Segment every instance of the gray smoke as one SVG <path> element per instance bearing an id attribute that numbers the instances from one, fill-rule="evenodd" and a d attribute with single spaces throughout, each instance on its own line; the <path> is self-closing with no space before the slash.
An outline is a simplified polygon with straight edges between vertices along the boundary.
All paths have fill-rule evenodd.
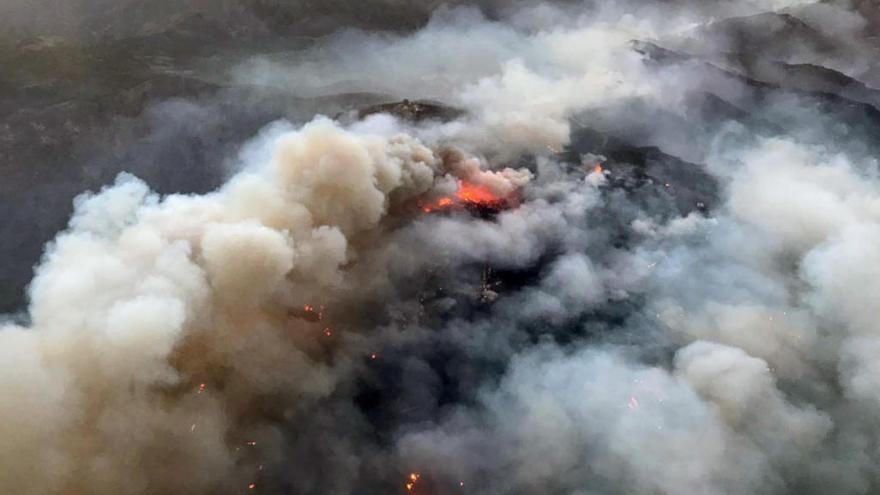
<path id="1" fill-rule="evenodd" d="M 228 160 L 236 167 L 219 189 L 202 195 L 159 195 L 131 174 L 77 200 L 68 227 L 49 244 L 29 288 L 26 319 L 2 324 L 0 396 L 0 488 L 5 493 L 44 494 L 360 493 L 625 494 L 873 493 L 880 488 L 878 337 L 874 299 L 880 279 L 880 179 L 873 136 L 880 122 L 868 78 L 873 69 L 862 34 L 876 21 L 854 3 L 756 2 L 677 2 L 679 14 L 664 15 L 665 2 L 618 2 L 612 5 L 529 3 L 510 8 L 440 8 L 422 28 L 409 33 L 341 32 L 295 52 L 251 57 L 219 77 L 284 89 L 303 99 L 339 92 L 429 98 L 466 111 L 453 121 L 408 122 L 388 114 L 273 122 Z M 779 43 L 764 60 L 745 60 L 754 32 L 778 24 L 787 30 L 814 26 L 834 48 Z M 431 210 L 423 205 L 453 196 L 463 184 L 505 201 L 505 208 Z M 788 71 L 808 65 L 838 70 L 833 90 L 790 86 Z M 783 82 L 761 79 L 757 63 L 781 73 Z"/>

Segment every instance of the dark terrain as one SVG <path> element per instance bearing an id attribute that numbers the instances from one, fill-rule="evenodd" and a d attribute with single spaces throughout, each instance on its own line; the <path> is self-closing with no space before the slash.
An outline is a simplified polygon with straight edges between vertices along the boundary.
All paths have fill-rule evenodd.
<path id="1" fill-rule="evenodd" d="M 218 185 L 234 164 L 229 162 L 239 144 L 267 123 L 280 118 L 303 121 L 317 113 L 335 115 L 358 108 L 362 115 L 388 110 L 383 104 L 421 95 L 344 94 L 316 99 L 296 99 L 284 88 L 249 87 L 223 81 L 225 76 L 204 71 L 245 54 L 304 47 L 342 26 L 376 30 L 408 31 L 425 23 L 436 2 L 391 4 L 386 9 L 366 10 L 344 2 L 280 4 L 268 1 L 185 2 L 140 0 L 121 5 L 109 1 L 72 16 L 62 8 L 42 26 L 20 17 L 16 29 L 0 34 L 0 150 L 0 264 L 0 312 L 23 310 L 25 285 L 45 243 L 64 227 L 75 195 L 110 182 L 119 171 L 128 171 L 143 178 L 160 193 L 209 191 Z M 849 61 L 846 44 L 820 29 L 814 5 L 783 12 L 722 20 L 668 40 L 634 40 L 633 48 L 656 66 L 680 65 L 708 80 L 706 91 L 691 98 L 691 125 L 711 132 L 732 121 L 758 125 L 770 130 L 786 124 L 785 118 L 763 110 L 779 98 L 794 98 L 851 124 L 842 139 L 875 135 L 880 122 L 880 92 L 871 86 L 879 80 L 875 67 L 863 67 L 851 75 L 820 64 L 818 59 Z M 690 175 L 664 172 L 665 164 L 692 161 L 700 157 L 675 157 L 676 149 L 641 131 L 639 118 L 628 124 L 599 125 L 577 132 L 569 152 L 605 154 L 614 173 L 631 168 L 613 166 L 617 162 L 633 165 L 633 174 L 672 184 L 680 210 L 696 204 L 712 204 L 714 185 L 702 185 Z M 880 9 L 870 0 L 855 3 L 868 22 L 861 33 L 869 43 L 878 40 Z M 400 116 L 417 120 L 425 114 L 409 109 Z M 790 55 L 797 48 L 812 55 L 796 61 Z M 459 110 L 443 110 L 434 117 L 454 118 Z M 731 94 L 730 84 L 741 89 Z M 709 37 L 714 43 L 696 42 Z"/>

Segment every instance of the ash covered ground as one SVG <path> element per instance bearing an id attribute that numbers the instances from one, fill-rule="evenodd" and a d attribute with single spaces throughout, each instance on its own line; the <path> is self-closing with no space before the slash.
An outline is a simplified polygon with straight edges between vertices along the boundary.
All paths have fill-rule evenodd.
<path id="1" fill-rule="evenodd" d="M 876 299 L 880 291 L 880 140 L 880 7 L 858 0 L 650 1 L 463 1 L 82 0 L 67 2 L 0 0 L 0 398 L 0 492 L 41 495 L 182 494 L 868 494 L 880 491 L 880 335 Z"/>

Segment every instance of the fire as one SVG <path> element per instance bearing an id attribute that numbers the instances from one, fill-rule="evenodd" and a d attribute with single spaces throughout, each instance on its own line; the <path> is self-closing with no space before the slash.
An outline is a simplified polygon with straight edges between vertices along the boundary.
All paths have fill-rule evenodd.
<path id="1" fill-rule="evenodd" d="M 459 180 L 457 191 L 450 196 L 444 196 L 431 203 L 421 205 L 421 209 L 426 213 L 436 211 L 469 206 L 486 207 L 498 209 L 504 207 L 507 203 L 507 198 L 500 197 L 491 191 L 488 187 L 481 185 Z"/>
<path id="2" fill-rule="evenodd" d="M 411 473 L 408 478 L 408 480 L 405 485 L 406 488 L 408 492 L 412 492 L 416 485 L 420 477 L 420 473 Z"/>
<path id="3" fill-rule="evenodd" d="M 499 202 L 502 198 L 499 198 L 484 186 L 477 185 L 459 181 L 459 188 L 456 194 L 457 198 L 466 203 L 483 204 L 490 204 Z"/>
<path id="4" fill-rule="evenodd" d="M 310 322 L 319 322 L 323 320 L 323 316 L 324 306 L 317 306 L 309 304 L 306 304 L 302 306 L 301 310 L 290 310 L 288 313 L 291 317 L 303 319 Z"/>
<path id="5" fill-rule="evenodd" d="M 598 174 L 602 174 L 604 171 L 604 169 L 601 164 L 596 164 L 594 168 L 593 169 L 593 173 Z"/>

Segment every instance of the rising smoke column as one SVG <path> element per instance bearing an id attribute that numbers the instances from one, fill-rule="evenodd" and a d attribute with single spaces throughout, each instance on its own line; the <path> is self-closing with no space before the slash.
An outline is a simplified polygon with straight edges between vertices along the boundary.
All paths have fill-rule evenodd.
<path id="1" fill-rule="evenodd" d="M 340 268 L 357 256 L 349 241 L 378 225 L 393 199 L 400 202 L 430 189 L 442 165 L 433 152 L 410 137 L 355 134 L 321 119 L 275 139 L 273 159 L 237 174 L 221 189 L 209 195 L 156 197 L 141 181 L 126 175 L 99 193 L 79 197 L 70 227 L 51 244 L 30 288 L 29 326 L 6 325 L 3 330 L 6 376 L 0 408 L 7 447 L 0 479 L 4 490 L 28 493 L 234 493 L 248 485 L 247 455 L 239 450 L 274 440 L 271 431 L 261 431 L 263 416 L 303 409 L 333 391 L 337 371 L 352 365 L 344 355 L 332 363 L 320 359 L 320 346 L 308 325 L 290 314 L 315 300 L 325 301 L 346 282 Z M 259 403 L 260 397 L 276 397 L 269 405 Z"/>

